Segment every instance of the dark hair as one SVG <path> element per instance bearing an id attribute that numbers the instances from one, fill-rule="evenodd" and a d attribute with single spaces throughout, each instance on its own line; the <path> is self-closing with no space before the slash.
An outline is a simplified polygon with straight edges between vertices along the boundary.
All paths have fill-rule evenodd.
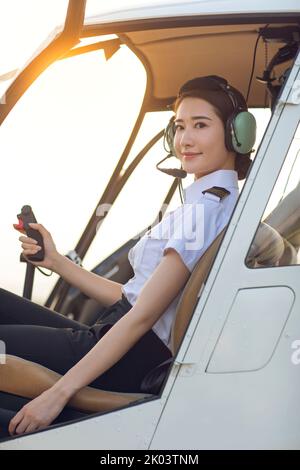
<path id="1" fill-rule="evenodd" d="M 225 91 L 223 91 L 220 87 L 216 89 L 205 89 L 200 87 L 184 90 L 185 85 L 201 79 L 201 76 L 200 79 L 194 79 L 183 86 L 176 99 L 173 105 L 174 112 L 176 112 L 183 99 L 187 97 L 193 97 L 200 98 L 210 103 L 213 107 L 215 112 L 222 121 L 224 126 L 224 133 L 226 130 L 226 123 L 228 119 L 233 112 L 233 104 L 230 98 Z M 245 179 L 252 163 L 250 156 L 251 152 L 247 154 L 241 154 L 236 152 L 235 165 L 235 170 L 237 171 L 239 180 Z M 247 104 L 242 94 L 238 90 L 231 86 L 230 89 L 234 94 L 239 105 L 247 111 Z"/>

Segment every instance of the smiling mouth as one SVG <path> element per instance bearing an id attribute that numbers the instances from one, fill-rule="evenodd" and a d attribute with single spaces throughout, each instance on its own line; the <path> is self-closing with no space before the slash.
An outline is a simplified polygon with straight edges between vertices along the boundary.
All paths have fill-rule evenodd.
<path id="1" fill-rule="evenodd" d="M 186 153 L 188 154 L 183 154 L 183 158 L 186 159 L 190 159 L 200 156 L 198 155 L 202 155 L 202 153 L 192 154 Z"/>

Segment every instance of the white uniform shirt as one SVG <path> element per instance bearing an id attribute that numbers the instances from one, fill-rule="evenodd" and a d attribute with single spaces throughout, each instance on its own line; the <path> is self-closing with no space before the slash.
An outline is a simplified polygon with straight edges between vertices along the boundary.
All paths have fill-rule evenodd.
<path id="1" fill-rule="evenodd" d="M 143 236 L 129 252 L 128 258 L 135 274 L 122 288 L 124 294 L 133 306 L 145 283 L 152 274 L 168 250 L 173 248 L 178 253 L 188 269 L 192 271 L 197 262 L 216 237 L 228 223 L 238 197 L 238 180 L 236 171 L 230 170 L 218 170 L 195 181 L 184 190 L 184 203 L 175 210 L 165 215 L 161 222 L 156 225 Z M 155 324 L 152 329 L 170 349 L 171 329 L 177 305 L 183 288 L 176 297 L 169 305 L 167 309 Z M 201 192 L 214 186 L 222 187 L 230 191 L 229 195 L 222 200 L 209 193 Z"/>

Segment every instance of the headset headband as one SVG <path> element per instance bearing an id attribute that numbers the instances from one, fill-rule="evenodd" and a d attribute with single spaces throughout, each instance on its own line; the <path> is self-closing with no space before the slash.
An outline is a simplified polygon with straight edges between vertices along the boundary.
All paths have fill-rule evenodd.
<path id="1" fill-rule="evenodd" d="M 247 111 L 247 106 L 238 102 L 240 101 L 232 88 L 228 83 L 226 79 L 214 75 L 204 77 L 200 77 L 190 80 L 183 85 L 180 89 L 178 93 L 178 98 L 186 92 L 200 90 L 220 91 L 220 90 L 224 91 L 231 101 L 233 106 L 234 111 Z"/>

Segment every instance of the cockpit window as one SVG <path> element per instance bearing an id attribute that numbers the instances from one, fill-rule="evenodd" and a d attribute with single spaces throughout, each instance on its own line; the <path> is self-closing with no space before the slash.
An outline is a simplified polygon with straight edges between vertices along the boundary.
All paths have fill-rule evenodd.
<path id="1" fill-rule="evenodd" d="M 246 259 L 246 263 L 248 267 L 255 268 L 265 266 L 270 267 L 275 266 L 300 265 L 300 157 L 300 124 L 299 124 L 286 156 L 285 161 L 271 195 L 259 226 Z"/>

